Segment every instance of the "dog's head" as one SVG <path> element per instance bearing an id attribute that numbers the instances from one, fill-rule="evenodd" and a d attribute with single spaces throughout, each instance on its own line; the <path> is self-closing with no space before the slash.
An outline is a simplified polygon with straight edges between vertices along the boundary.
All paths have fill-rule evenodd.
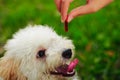
<path id="1" fill-rule="evenodd" d="M 20 72 L 24 75 L 29 79 L 33 80 L 38 79 L 45 80 L 50 79 L 50 75 L 51 76 L 55 78 L 60 77 L 58 78 L 72 77 L 75 73 L 76 72 L 72 69 L 71 71 L 68 71 L 68 69 L 70 62 L 74 55 L 74 46 L 71 40 L 70 40 L 65 37 L 59 36 L 50 28 L 46 26 L 42 26 L 41 25 L 37 26 L 33 26 L 35 27 L 29 26 L 24 29 L 22 29 L 16 33 L 13 37 L 13 39 L 9 40 L 5 46 L 6 52 L 5 57 L 10 58 L 14 58 L 14 60 L 20 60 L 20 64 L 19 68 Z"/>

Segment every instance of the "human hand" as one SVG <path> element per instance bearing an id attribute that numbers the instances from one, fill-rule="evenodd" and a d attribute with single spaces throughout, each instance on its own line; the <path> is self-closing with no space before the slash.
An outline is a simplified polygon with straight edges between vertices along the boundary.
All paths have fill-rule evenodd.
<path id="1" fill-rule="evenodd" d="M 87 4 L 82 6 L 80 6 L 74 9 L 68 14 L 68 11 L 70 4 L 73 0 L 55 0 L 55 5 L 56 3 L 57 8 L 61 15 L 61 21 L 64 22 L 65 22 L 65 21 L 68 16 L 67 22 L 69 22 L 75 18 L 75 17 L 80 16 L 86 14 L 97 12 L 98 10 L 104 7 L 113 1 L 111 0 L 87 0 Z"/>

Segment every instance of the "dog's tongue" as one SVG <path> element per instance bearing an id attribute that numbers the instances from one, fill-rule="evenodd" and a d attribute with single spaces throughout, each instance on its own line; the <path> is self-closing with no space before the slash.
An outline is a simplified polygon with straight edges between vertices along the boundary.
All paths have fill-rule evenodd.
<path id="1" fill-rule="evenodd" d="M 67 72 L 72 72 L 74 68 L 75 68 L 79 61 L 78 59 L 74 59 L 68 66 Z"/>

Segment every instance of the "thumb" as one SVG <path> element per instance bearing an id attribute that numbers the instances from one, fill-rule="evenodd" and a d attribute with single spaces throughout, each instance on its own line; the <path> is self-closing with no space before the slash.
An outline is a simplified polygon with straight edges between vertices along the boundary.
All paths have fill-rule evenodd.
<path id="1" fill-rule="evenodd" d="M 81 6 L 74 9 L 69 13 L 68 18 L 68 22 L 69 22 L 75 18 L 75 17 L 83 15 L 88 14 L 93 12 L 92 8 L 89 4 L 87 5 Z"/>

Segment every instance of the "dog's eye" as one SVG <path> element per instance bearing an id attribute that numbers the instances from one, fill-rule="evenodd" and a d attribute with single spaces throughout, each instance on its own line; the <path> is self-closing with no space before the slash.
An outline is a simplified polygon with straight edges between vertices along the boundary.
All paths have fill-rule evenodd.
<path id="1" fill-rule="evenodd" d="M 37 58 L 40 58 L 45 57 L 45 50 L 40 50 L 37 54 Z"/>

